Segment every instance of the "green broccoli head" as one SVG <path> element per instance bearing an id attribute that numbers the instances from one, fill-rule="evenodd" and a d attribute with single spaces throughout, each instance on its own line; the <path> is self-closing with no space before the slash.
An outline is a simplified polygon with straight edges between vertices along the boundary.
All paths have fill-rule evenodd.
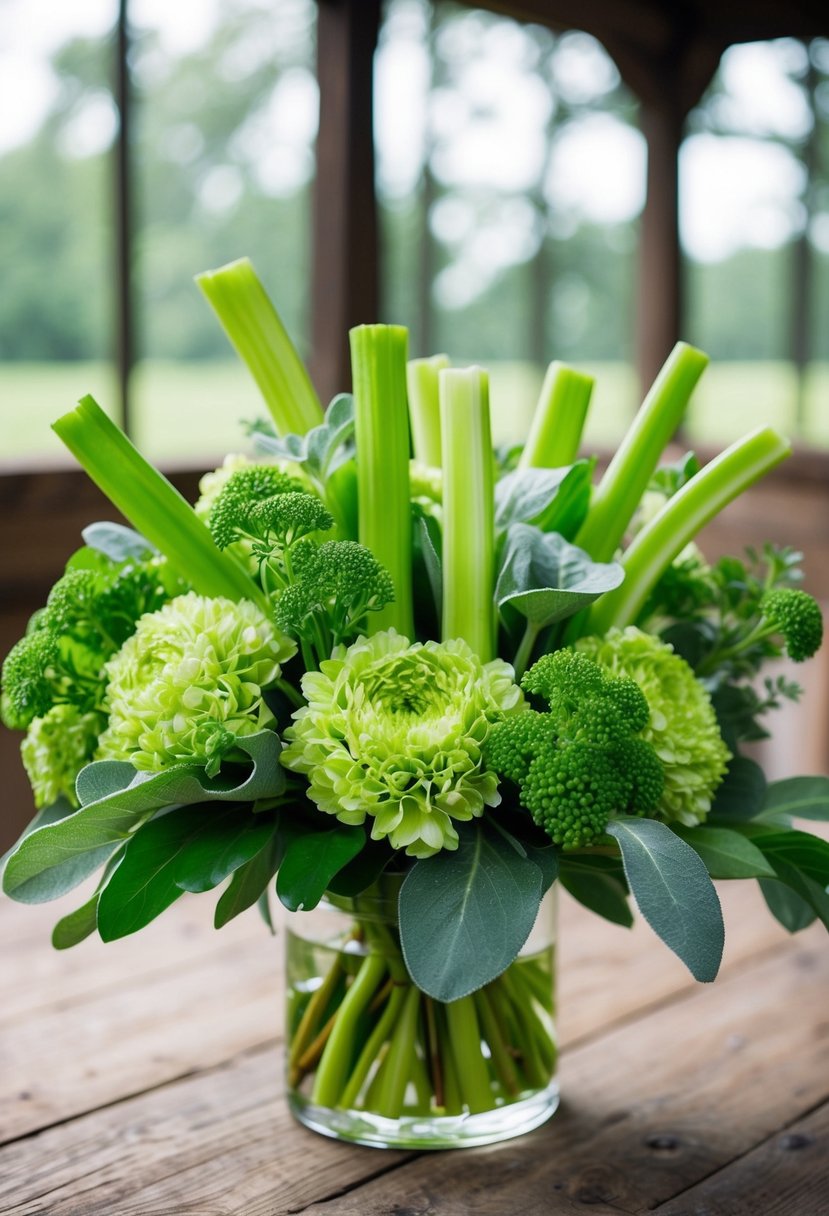
<path id="1" fill-rule="evenodd" d="M 625 810 L 631 794 L 631 779 L 616 761 L 614 754 L 580 741 L 561 747 L 549 747 L 538 753 L 532 761 L 522 784 L 522 801 L 538 825 L 543 828 L 555 843 L 565 848 L 578 848 L 588 846 L 603 833 L 612 814 Z"/>
<path id="2" fill-rule="evenodd" d="M 541 750 L 553 744 L 553 725 L 549 714 L 528 709 L 524 712 L 512 714 L 493 726 L 485 743 L 484 750 L 487 766 L 519 786 L 525 778 L 535 755 Z"/>
<path id="3" fill-rule="evenodd" d="M 252 513 L 257 504 L 282 494 L 303 492 L 305 488 L 300 482 L 272 465 L 249 465 L 236 470 L 228 479 L 215 500 L 209 518 L 209 527 L 215 543 L 220 550 L 244 536 L 257 536 L 251 525 Z"/>
<path id="4" fill-rule="evenodd" d="M 301 492 L 289 491 L 265 499 L 255 504 L 250 511 L 250 524 L 257 535 L 274 537 L 285 548 L 290 547 L 297 540 L 314 532 L 326 532 L 334 526 L 333 518 L 317 495 Z"/>
<path id="5" fill-rule="evenodd" d="M 770 632 L 779 633 L 783 637 L 789 657 L 798 663 L 813 656 L 820 647 L 823 639 L 823 623 L 821 611 L 815 599 L 801 589 L 781 588 L 767 592 L 760 603 L 764 621 Z"/>
<path id="6" fill-rule="evenodd" d="M 567 649 L 543 656 L 524 676 L 523 688 L 547 701 L 549 708 L 545 714 L 533 710 L 512 716 L 494 728 L 486 745 L 488 763 L 500 774 L 519 785 L 521 803 L 557 845 L 566 849 L 590 846 L 605 830 L 610 817 L 622 814 L 651 814 L 657 810 L 664 786 L 663 766 L 654 748 L 639 734 L 649 725 L 649 704 L 639 685 L 628 677 L 611 673 L 589 656 Z"/>
<path id="7" fill-rule="evenodd" d="M 292 564 L 297 581 L 280 593 L 275 605 L 275 617 L 279 628 L 295 637 L 314 637 L 316 626 L 323 622 L 331 631 L 333 643 L 338 643 L 352 636 L 360 628 L 367 613 L 384 607 L 395 598 L 392 578 L 367 547 L 352 541 L 329 541 L 317 546 L 311 544 L 301 545 Z"/>
<path id="8" fill-rule="evenodd" d="M 72 632 L 81 624 L 87 622 L 95 611 L 96 594 L 99 582 L 96 572 L 89 569 L 68 570 L 53 586 L 48 596 L 44 618 L 41 624 L 58 634 Z"/>
<path id="9" fill-rule="evenodd" d="M 53 703 L 53 681 L 54 667 L 58 660 L 58 639 L 50 629 L 40 629 L 25 636 L 17 642 L 5 659 L 2 671 L 3 694 L 2 703 L 2 720 L 9 729 L 26 729 L 35 718 L 45 715 Z"/>

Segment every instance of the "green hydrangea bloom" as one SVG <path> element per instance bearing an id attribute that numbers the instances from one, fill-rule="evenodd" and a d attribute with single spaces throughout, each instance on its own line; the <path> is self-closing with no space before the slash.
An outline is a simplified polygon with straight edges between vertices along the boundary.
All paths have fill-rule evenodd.
<path id="1" fill-rule="evenodd" d="M 652 745 L 664 767 L 664 788 L 659 803 L 659 817 L 689 826 L 702 822 L 710 811 L 712 797 L 723 778 L 731 755 L 722 738 L 709 694 L 687 663 L 659 638 L 631 626 L 623 630 L 611 629 L 604 638 L 586 637 L 576 644 L 578 650 L 601 663 L 613 674 L 631 677 L 645 694 L 650 710 L 650 719 L 640 736 Z"/>
<path id="2" fill-rule="evenodd" d="M 235 739 L 273 725 L 274 719 L 260 691 L 279 678 L 282 663 L 295 654 L 295 643 L 281 634 L 253 602 L 204 597 L 192 592 L 168 602 L 161 610 L 141 617 L 135 632 L 106 665 L 108 726 L 101 738 L 97 757 L 127 760 L 140 770 L 159 770 L 181 761 L 205 764 L 209 775 L 217 771 L 223 757 L 234 758 Z"/>
<path id="3" fill-rule="evenodd" d="M 75 781 L 78 773 L 93 757 L 100 733 L 104 727 L 106 719 L 101 714 L 94 712 L 83 713 L 76 706 L 69 704 L 54 705 L 44 716 L 33 721 L 21 746 L 22 759 L 32 787 L 35 804 L 39 808 L 53 804 L 62 795 L 74 806 L 78 805 L 75 789 Z"/>
<path id="4" fill-rule="evenodd" d="M 372 818 L 372 839 L 387 838 L 393 847 L 415 857 L 429 857 L 443 848 L 456 849 L 459 839 L 452 820 L 465 821 L 500 803 L 497 775 L 483 765 L 482 748 L 492 724 L 521 704 L 522 696 L 509 665 L 499 659 L 483 665 L 464 641 L 411 643 L 392 629 L 335 649 L 331 659 L 322 663 L 320 672 L 307 672 L 301 683 L 308 705 L 294 713 L 295 723 L 284 734 L 290 742 L 280 757 L 288 768 L 309 776 L 309 794 L 320 810 L 354 826 Z"/>

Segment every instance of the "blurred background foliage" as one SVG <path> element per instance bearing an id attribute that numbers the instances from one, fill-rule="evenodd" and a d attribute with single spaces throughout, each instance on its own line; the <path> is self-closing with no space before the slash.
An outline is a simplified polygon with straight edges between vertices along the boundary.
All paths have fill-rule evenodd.
<path id="1" fill-rule="evenodd" d="M 611 443 L 624 427 L 640 393 L 632 367 L 637 221 L 644 200 L 645 154 L 634 100 L 600 43 L 578 31 L 556 34 L 449 3 L 389 0 L 376 63 L 376 141 L 383 258 L 382 318 L 411 326 L 413 354 L 444 350 L 491 366 L 499 437 L 521 436 L 545 363 L 554 356 L 587 368 L 600 377 L 590 441 Z M 196 271 L 250 254 L 298 345 L 307 352 L 310 264 L 310 201 L 318 104 L 314 67 L 314 6 L 311 0 L 226 0 L 198 7 L 131 0 L 136 229 L 133 267 L 138 294 L 135 429 L 140 444 L 156 458 L 206 460 L 240 443 L 237 419 L 258 413 L 255 394 L 191 281 Z M 685 336 L 717 360 L 695 405 L 688 429 L 705 443 L 726 440 L 764 416 L 813 444 L 829 444 L 829 41 L 783 41 L 729 49 L 703 101 L 690 116 L 680 164 L 685 281 Z M 0 71 L 17 117 L 0 121 L 0 400 L 6 457 L 55 460 L 47 423 L 86 390 L 113 402 L 112 148 L 118 122 L 111 92 L 114 0 L 76 0 L 58 15 L 48 0 L 5 0 L 0 22 L 14 38 L 16 71 Z"/>

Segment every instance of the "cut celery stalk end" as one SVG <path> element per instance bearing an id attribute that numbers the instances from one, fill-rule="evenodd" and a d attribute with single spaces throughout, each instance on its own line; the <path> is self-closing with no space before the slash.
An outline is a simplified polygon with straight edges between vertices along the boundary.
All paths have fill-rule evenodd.
<path id="1" fill-rule="evenodd" d="M 443 593 L 442 636 L 444 640 L 463 638 L 484 663 L 490 661 L 495 653 L 494 568 L 495 564 L 493 464 L 490 423 L 488 375 L 481 368 L 472 367 L 465 369 L 445 369 L 439 376 L 443 464 Z"/>
<path id="2" fill-rule="evenodd" d="M 624 553 L 621 563 L 625 570 L 625 580 L 617 590 L 603 596 L 592 608 L 584 632 L 602 634 L 611 626 L 624 627 L 635 620 L 656 583 L 671 562 L 705 525 L 731 501 L 791 454 L 790 442 L 770 426 L 756 430 L 728 447 L 685 484 L 641 531 Z"/>
<path id="3" fill-rule="evenodd" d="M 555 468 L 570 465 L 576 459 L 595 381 L 591 377 L 555 360 L 548 367 L 533 417 L 529 434 L 518 465 L 522 469 L 534 467 Z"/>
<path id="4" fill-rule="evenodd" d="M 392 576 L 396 600 L 380 611 L 370 613 L 366 624 L 371 634 L 391 627 L 412 640 L 414 633 L 411 561 L 412 530 L 409 491 L 409 425 L 406 382 L 407 331 L 404 327 L 378 324 L 358 326 L 350 331 L 357 459 L 359 538 Z"/>
<path id="5" fill-rule="evenodd" d="M 441 433 L 439 391 L 439 372 L 449 367 L 449 358 L 444 353 L 430 357 L 410 360 L 407 365 L 407 383 L 413 448 L 416 459 L 427 465 L 437 468 L 441 467 Z"/>
<path id="6" fill-rule="evenodd" d="M 181 495 L 164 476 L 145 460 L 130 441 L 91 396 L 85 396 L 75 409 L 58 419 L 53 425 L 53 429 L 99 488 L 139 532 L 166 556 L 178 573 L 202 595 L 255 600 L 263 610 L 267 610 L 267 601 L 241 564 L 229 554 L 217 549 L 208 529 Z"/>
<path id="7" fill-rule="evenodd" d="M 707 355 L 681 341 L 673 349 L 595 491 L 588 515 L 574 542 L 598 562 L 611 560 L 621 542 L 665 447 L 673 435 L 682 418 L 693 390 L 708 362 Z"/>
<path id="8" fill-rule="evenodd" d="M 197 275 L 196 282 L 215 312 L 231 343 L 249 370 L 261 392 L 279 434 L 303 434 L 323 421 L 323 410 L 306 369 L 249 259 L 243 258 L 217 269 Z"/>

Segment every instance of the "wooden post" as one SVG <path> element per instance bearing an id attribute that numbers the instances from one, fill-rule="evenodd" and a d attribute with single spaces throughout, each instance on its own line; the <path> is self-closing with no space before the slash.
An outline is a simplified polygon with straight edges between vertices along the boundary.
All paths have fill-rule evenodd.
<path id="1" fill-rule="evenodd" d="M 317 44 L 320 118 L 317 146 L 317 169 L 313 199 L 312 340 L 311 373 L 323 403 L 350 386 L 348 331 L 353 325 L 378 321 L 378 243 L 374 172 L 373 122 L 373 57 L 379 31 L 381 0 L 319 0 Z"/>
<path id="2" fill-rule="evenodd" d="M 115 240 L 114 259 L 116 299 L 115 304 L 115 344 L 116 366 L 120 403 L 120 422 L 127 435 L 131 429 L 131 377 L 135 356 L 135 316 L 131 270 L 133 225 L 132 212 L 131 149 L 131 109 L 132 95 L 129 62 L 128 0 L 119 0 L 115 46 L 115 97 L 119 120 L 119 125 L 115 148 L 114 181 L 114 234 Z"/>
<path id="3" fill-rule="evenodd" d="M 640 126 L 647 143 L 647 194 L 641 221 L 639 248 L 637 323 L 636 339 L 638 368 L 643 390 L 649 387 L 665 359 L 682 332 L 682 271 L 679 238 L 678 191 L 678 155 L 682 137 L 683 117 L 682 110 L 666 92 L 664 99 L 643 101 L 640 113 Z"/>

